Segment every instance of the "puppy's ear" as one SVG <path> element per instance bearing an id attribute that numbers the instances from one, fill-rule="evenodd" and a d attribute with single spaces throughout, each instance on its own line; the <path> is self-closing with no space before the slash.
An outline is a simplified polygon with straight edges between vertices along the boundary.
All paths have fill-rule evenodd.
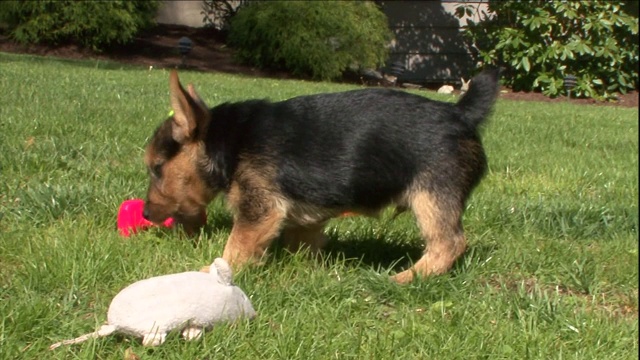
<path id="1" fill-rule="evenodd" d="M 206 104 L 197 93 L 193 84 L 188 84 L 187 90 L 192 99 L 202 108 L 205 110 L 209 109 L 208 108 Z"/>
<path id="2" fill-rule="evenodd" d="M 177 72 L 174 69 L 170 74 L 170 96 L 171 106 L 174 113 L 173 117 L 172 136 L 176 142 L 183 144 L 193 140 L 196 134 L 198 127 L 205 121 L 208 111 L 204 103 L 197 94 L 193 86 L 189 86 L 189 92 L 185 91 L 180 83 Z"/>

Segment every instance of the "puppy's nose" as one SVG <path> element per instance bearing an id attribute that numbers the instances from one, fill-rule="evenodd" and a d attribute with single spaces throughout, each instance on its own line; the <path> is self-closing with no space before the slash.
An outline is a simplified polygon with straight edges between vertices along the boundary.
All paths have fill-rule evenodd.
<path id="1" fill-rule="evenodd" d="M 149 211 L 147 206 L 145 205 L 143 209 L 142 215 L 145 220 L 149 221 Z"/>

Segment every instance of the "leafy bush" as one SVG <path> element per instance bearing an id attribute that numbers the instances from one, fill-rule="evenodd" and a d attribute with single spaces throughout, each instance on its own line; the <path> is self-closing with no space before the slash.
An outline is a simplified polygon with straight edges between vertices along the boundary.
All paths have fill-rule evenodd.
<path id="1" fill-rule="evenodd" d="M 0 3 L 0 22 L 4 23 L 15 40 L 24 43 L 36 43 L 57 44 L 67 42 L 72 42 L 98 50 L 114 43 L 125 43 L 130 41 L 139 30 L 152 24 L 159 4 L 159 0 L 106 1 L 43 0 L 39 1 L 9 1 Z"/>
<path id="2" fill-rule="evenodd" d="M 240 8 L 249 2 L 248 0 L 202 0 L 202 9 L 201 13 L 203 16 L 203 22 L 206 27 L 212 27 L 224 31 L 228 30 L 228 26 L 231 18 L 233 18 Z"/>
<path id="3" fill-rule="evenodd" d="M 386 16 L 371 2 L 316 1 L 312 2 L 267 1 L 251 3 L 241 8 L 232 20 L 230 26 L 229 43 L 236 48 L 240 60 L 262 68 L 286 69 L 297 75 L 310 75 L 313 79 L 326 80 L 339 78 L 347 67 L 357 66 L 374 68 L 384 63 L 388 56 L 388 45 L 392 36 L 388 26 Z"/>
<path id="4" fill-rule="evenodd" d="M 489 13 L 481 14 L 481 21 L 477 23 L 470 22 L 466 33 L 479 51 L 479 57 L 482 62 L 506 68 L 505 84 L 516 90 L 538 90 L 549 96 L 556 96 L 564 92 L 562 79 L 569 74 L 577 77 L 577 85 L 573 91 L 579 97 L 608 97 L 613 93 L 638 88 L 638 18 L 622 11 L 625 2 L 596 0 L 580 1 L 510 1 L 489 0 Z M 469 5 L 457 8 L 458 15 L 471 14 Z"/>

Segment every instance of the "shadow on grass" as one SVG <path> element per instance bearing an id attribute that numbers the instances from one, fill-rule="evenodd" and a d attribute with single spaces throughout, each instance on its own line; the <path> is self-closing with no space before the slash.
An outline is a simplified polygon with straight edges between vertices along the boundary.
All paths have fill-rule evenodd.
<path id="1" fill-rule="evenodd" d="M 399 272 L 408 268 L 420 259 L 423 253 L 424 247 L 419 244 L 404 244 L 394 243 L 390 238 L 363 238 L 356 240 L 340 240 L 336 237 L 329 235 L 329 242 L 321 255 L 323 260 L 330 264 L 341 262 L 351 268 L 370 268 L 377 272 L 382 272 L 388 270 L 392 272 Z M 490 259 L 497 249 L 496 244 L 479 244 L 473 246 L 469 246 L 464 254 L 456 260 L 450 272 L 451 274 L 464 273 L 481 266 Z M 276 240 L 270 250 L 271 254 L 267 262 L 277 262 L 286 261 L 292 254 Z"/>
<path id="2" fill-rule="evenodd" d="M 383 239 L 364 239 L 360 241 L 334 242 L 328 245 L 324 257 L 330 260 L 344 258 L 349 266 L 366 267 L 370 267 L 378 272 L 385 268 L 397 272 L 407 269 L 421 258 L 424 248 L 420 246 L 404 244 L 395 244 Z M 490 258 L 496 249 L 496 245 L 477 245 L 467 248 L 467 251 L 459 258 L 455 262 L 451 270 L 452 273 L 464 272 L 483 263 L 486 259 Z"/>
<path id="3" fill-rule="evenodd" d="M 361 238 L 357 240 L 341 240 L 331 236 L 329 242 L 324 251 L 324 257 L 330 261 L 333 259 L 345 259 L 347 264 L 354 266 L 362 266 L 371 267 L 377 270 L 390 268 L 396 271 L 403 269 L 419 259 L 422 255 L 423 247 L 419 245 L 407 243 L 394 243 L 389 239 L 382 237 Z"/>

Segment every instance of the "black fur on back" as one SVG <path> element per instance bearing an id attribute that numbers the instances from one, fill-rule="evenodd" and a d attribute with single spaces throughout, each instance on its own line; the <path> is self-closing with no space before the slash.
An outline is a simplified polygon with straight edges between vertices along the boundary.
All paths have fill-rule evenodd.
<path id="1" fill-rule="evenodd" d="M 486 168 L 486 161 L 478 133 L 478 127 L 488 114 L 498 94 L 498 71 L 486 71 L 473 79 L 468 91 L 457 104 L 440 102 L 404 92 L 385 89 L 370 89 L 297 97 L 282 102 L 252 101 L 222 104 L 211 109 L 211 123 L 205 136 L 206 152 L 215 165 L 213 173 L 203 174 L 211 186 L 228 188 L 240 161 L 257 158 L 276 169 L 276 185 L 283 195 L 293 200 L 328 208 L 378 208 L 388 203 L 414 183 L 419 176 L 430 179 L 420 185 L 431 190 L 459 193 L 457 197 L 463 202 L 481 178 Z"/>

